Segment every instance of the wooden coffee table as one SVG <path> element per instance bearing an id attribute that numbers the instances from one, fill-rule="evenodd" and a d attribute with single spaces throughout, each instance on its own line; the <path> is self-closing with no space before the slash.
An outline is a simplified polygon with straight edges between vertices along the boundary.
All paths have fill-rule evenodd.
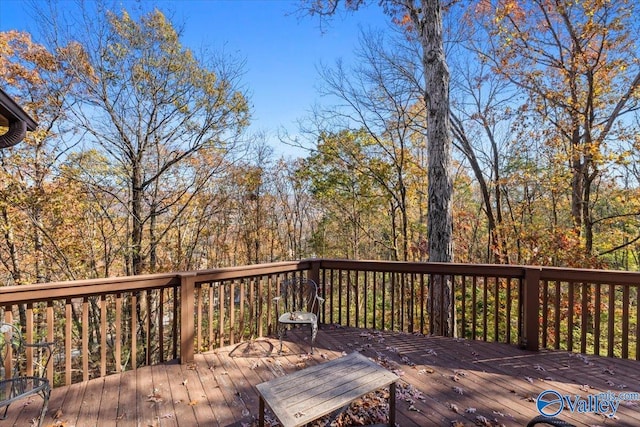
<path id="1" fill-rule="evenodd" d="M 395 426 L 395 405 L 396 383 L 399 377 L 355 351 L 346 356 L 256 385 L 260 398 L 259 426 L 264 427 L 264 412 L 266 404 L 284 427 L 299 427 L 342 408 L 346 409 L 351 402 L 366 394 L 384 387 L 390 386 L 389 407 L 389 426 Z"/>

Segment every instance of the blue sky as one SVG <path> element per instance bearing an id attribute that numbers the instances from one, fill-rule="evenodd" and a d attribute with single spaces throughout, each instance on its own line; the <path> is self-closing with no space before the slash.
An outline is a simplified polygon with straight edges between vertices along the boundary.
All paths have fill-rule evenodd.
<path id="1" fill-rule="evenodd" d="M 299 5 L 297 1 L 273 0 L 146 0 L 130 1 L 126 0 L 118 2 L 126 9 L 131 9 L 141 2 L 146 8 L 156 6 L 168 16 L 173 16 L 174 24 L 184 26 L 183 44 L 197 51 L 203 46 L 216 50 L 223 47 L 225 51 L 246 59 L 246 72 L 243 81 L 250 93 L 253 107 L 253 122 L 249 132 L 264 132 L 278 154 L 295 155 L 292 150 L 280 144 L 277 137 L 278 131 L 284 129 L 292 135 L 298 132 L 296 121 L 306 116 L 313 103 L 323 103 L 317 94 L 318 78 L 316 67 L 321 63 L 331 64 L 340 58 L 348 63 L 357 45 L 360 29 L 370 27 L 382 30 L 386 28 L 388 19 L 374 1 L 372 6 L 353 14 L 342 13 L 321 29 L 317 18 L 300 16 L 295 13 Z M 38 42 L 37 31 L 29 20 L 29 2 L 22 0 L 0 0 L 0 31 L 14 29 L 29 31 Z M 73 7 L 76 2 L 62 0 L 59 7 Z"/>

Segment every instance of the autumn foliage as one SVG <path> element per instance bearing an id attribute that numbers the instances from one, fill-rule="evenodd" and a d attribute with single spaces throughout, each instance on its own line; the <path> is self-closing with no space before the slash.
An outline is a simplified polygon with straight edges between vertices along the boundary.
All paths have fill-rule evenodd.
<path id="1" fill-rule="evenodd" d="M 0 33 L 0 82 L 40 124 L 18 147 L 0 152 L 0 258 L 5 285 L 161 271 L 196 269 L 315 256 L 428 261 L 428 156 L 426 150 L 427 115 L 419 56 L 412 62 L 400 52 L 423 53 L 409 34 L 416 31 L 414 20 L 386 1 L 394 21 L 403 31 L 397 45 L 377 44 L 361 64 L 359 79 L 349 89 L 372 105 L 355 125 L 327 118 L 357 117 L 357 112 L 328 107 L 322 126 L 312 127 L 309 155 L 299 159 L 278 159 L 263 145 L 246 146 L 245 129 L 250 119 L 249 104 L 238 80 L 242 69 L 218 67 L 180 44 L 180 34 L 159 10 L 137 18 L 126 12 L 108 13 L 101 24 L 109 37 L 99 40 L 86 36 L 44 43 L 35 42 L 29 34 L 13 31 Z M 452 76 L 451 111 L 454 117 L 453 192 L 453 235 L 456 261 L 473 263 L 492 262 L 637 270 L 640 255 L 638 141 L 640 65 L 634 32 L 634 2 L 619 1 L 483 1 L 453 2 L 446 8 L 450 38 L 447 54 Z M 350 9 L 367 6 L 361 2 L 349 2 Z"/>

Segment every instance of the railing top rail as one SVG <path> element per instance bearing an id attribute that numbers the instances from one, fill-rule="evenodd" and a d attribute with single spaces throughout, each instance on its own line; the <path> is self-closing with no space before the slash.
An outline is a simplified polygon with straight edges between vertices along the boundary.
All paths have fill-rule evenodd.
<path id="1" fill-rule="evenodd" d="M 200 270 L 195 272 L 195 283 L 201 283 L 238 278 L 263 276 L 271 274 L 276 274 L 294 271 L 307 270 L 311 268 L 311 264 L 313 260 L 302 260 L 298 261 L 289 261 L 270 263 L 258 264 L 246 266 L 222 268 L 207 270 Z"/>
<path id="2" fill-rule="evenodd" d="M 524 278 L 526 271 L 535 270 L 540 271 L 540 280 L 585 283 L 628 285 L 640 285 L 640 273 L 634 272 L 551 267 L 507 265 L 416 262 L 384 261 L 367 260 L 359 261 L 340 259 L 307 259 L 298 261 L 290 261 L 185 272 L 164 273 L 144 275 L 82 280 L 0 287 L 0 304 L 5 305 L 69 298 L 78 298 L 88 296 L 176 286 L 180 284 L 181 278 L 188 276 L 196 283 L 202 283 L 262 276 L 311 269 L 316 262 L 320 268 L 417 274 L 435 274 L 478 277 Z"/>
<path id="3" fill-rule="evenodd" d="M 541 267 L 540 280 L 556 281 L 579 282 L 598 284 L 635 285 L 640 285 L 640 272 L 608 270 L 582 269 L 557 267 Z"/>
<path id="4" fill-rule="evenodd" d="M 525 270 L 532 267 L 511 265 L 444 263 L 418 262 L 362 260 L 361 261 L 334 259 L 320 259 L 320 268 L 352 270 L 364 270 L 382 272 L 394 272 L 413 273 L 455 275 L 498 277 L 510 277 L 515 278 L 524 277 Z"/>
<path id="5" fill-rule="evenodd" d="M 70 298 L 81 298 L 81 297 L 132 291 L 178 286 L 184 276 L 193 276 L 196 283 L 208 282 L 238 278 L 251 277 L 306 269 L 310 268 L 310 261 L 292 261 L 267 264 L 263 264 L 186 272 L 163 273 L 133 276 L 129 276 L 46 283 L 19 285 L 0 287 L 0 305 L 7 305 Z"/>
<path id="6" fill-rule="evenodd" d="M 148 289 L 152 289 L 175 286 L 180 283 L 180 275 L 172 274 L 165 274 L 115 277 L 102 279 L 80 280 L 75 281 L 20 285 L 0 287 L 0 304 L 15 304 L 69 298 L 78 298 L 86 296 L 107 294 Z"/>
<path id="7" fill-rule="evenodd" d="M 411 273 L 455 275 L 512 278 L 524 278 L 526 270 L 536 270 L 540 272 L 540 280 L 590 283 L 595 284 L 640 285 L 640 272 L 636 272 L 609 270 L 583 269 L 577 268 L 512 265 L 447 263 L 388 261 L 365 260 L 360 261 L 337 259 L 320 259 L 320 268 L 350 270 Z"/>

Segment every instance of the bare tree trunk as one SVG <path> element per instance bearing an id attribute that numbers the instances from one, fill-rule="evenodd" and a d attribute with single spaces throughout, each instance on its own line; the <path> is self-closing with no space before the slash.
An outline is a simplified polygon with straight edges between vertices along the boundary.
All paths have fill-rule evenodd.
<path id="1" fill-rule="evenodd" d="M 15 242 L 13 231 L 13 226 L 10 224 L 9 213 L 4 205 L 1 210 L 2 218 L 3 220 L 4 236 L 10 256 L 10 261 L 4 261 L 5 266 L 11 273 L 13 285 L 22 285 L 22 271 L 18 251 Z M 19 311 L 19 316 L 21 325 L 26 325 L 26 305 L 21 303 L 18 307 Z"/>
<path id="2" fill-rule="evenodd" d="M 11 273 L 13 285 L 22 285 L 22 278 L 20 261 L 15 241 L 13 225 L 10 223 L 9 214 L 6 207 L 2 206 L 1 212 L 3 221 L 4 237 L 7 247 L 10 259 L 4 262 L 5 266 Z"/>
<path id="3" fill-rule="evenodd" d="M 42 232 L 43 225 L 42 222 L 42 211 L 39 205 L 38 205 L 33 208 L 33 218 L 32 220 L 34 225 L 33 230 L 34 254 L 35 254 L 34 261 L 34 268 L 37 283 L 47 283 L 47 275 L 43 263 L 43 250 L 44 246 Z"/>
<path id="4" fill-rule="evenodd" d="M 143 190 L 142 187 L 142 173 L 140 164 L 133 164 L 132 183 L 131 215 L 132 219 L 131 243 L 131 266 L 133 275 L 138 275 L 142 273 L 143 267 L 142 247 L 143 229 L 142 216 L 143 218 L 142 205 Z"/>
<path id="5" fill-rule="evenodd" d="M 451 162 L 451 126 L 449 114 L 449 82 L 450 76 L 444 53 L 442 13 L 440 0 L 382 0 L 378 3 L 388 12 L 395 14 L 397 18 L 409 17 L 412 25 L 407 25 L 407 30 L 417 36 L 422 46 L 423 54 L 422 60 L 425 80 L 424 97 L 427 110 L 428 166 L 428 214 L 427 218 L 429 253 L 429 261 L 434 262 L 453 262 L 452 236 L 453 232 L 452 207 L 452 195 L 453 189 L 450 166 Z M 433 298 L 429 302 L 433 322 L 431 326 L 432 333 L 449 336 L 453 335 L 455 331 L 453 306 L 452 283 L 448 278 L 440 277 L 443 286 L 432 286 Z M 338 8 L 339 1 L 308 1 L 310 13 L 325 16 L 333 15 Z M 365 3 L 361 0 L 345 2 L 346 9 L 357 10 L 359 6 Z"/>
<path id="6" fill-rule="evenodd" d="M 420 38 L 423 49 L 423 62 L 425 73 L 425 100 L 427 108 L 428 168 L 428 213 L 427 224 L 428 228 L 429 260 L 433 262 L 453 262 L 452 227 L 452 182 L 450 174 L 451 154 L 451 144 L 449 108 L 449 72 L 445 57 L 443 43 L 442 11 L 440 1 L 422 0 L 420 9 L 414 3 L 409 11 Z M 453 336 L 455 332 L 453 306 L 452 283 L 448 277 L 436 276 L 432 278 L 429 306 L 432 317 L 431 332 L 436 335 Z"/>
<path id="7" fill-rule="evenodd" d="M 157 270 L 157 250 L 158 244 L 156 234 L 156 229 L 158 214 L 155 203 L 151 208 L 150 216 L 149 221 L 149 240 L 150 244 L 149 253 L 149 272 L 154 274 Z"/>

